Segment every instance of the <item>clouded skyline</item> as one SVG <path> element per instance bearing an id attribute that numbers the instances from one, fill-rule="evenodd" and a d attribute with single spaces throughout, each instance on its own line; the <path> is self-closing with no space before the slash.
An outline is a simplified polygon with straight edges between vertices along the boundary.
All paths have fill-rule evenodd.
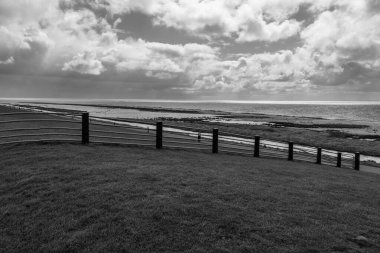
<path id="1" fill-rule="evenodd" d="M 0 97 L 116 98 L 163 99 L 304 100 L 380 100 L 380 1 L 376 0 L 140 0 L 0 0 Z"/>

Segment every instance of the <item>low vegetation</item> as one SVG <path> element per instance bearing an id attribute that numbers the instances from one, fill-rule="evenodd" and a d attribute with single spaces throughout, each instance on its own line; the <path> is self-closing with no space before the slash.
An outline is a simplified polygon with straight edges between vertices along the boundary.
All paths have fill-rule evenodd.
<path id="1" fill-rule="evenodd" d="M 268 122 L 271 123 L 276 127 L 288 127 L 307 128 L 338 128 L 342 129 L 346 128 L 351 129 L 359 129 L 366 128 L 370 127 L 368 125 L 356 124 L 347 124 L 327 123 L 322 123 L 324 124 L 319 123 L 309 124 L 301 123 L 285 122 L 276 121 L 272 122 Z"/>
<path id="2" fill-rule="evenodd" d="M 380 141 L 372 141 L 370 142 L 363 139 L 378 139 L 379 135 L 368 135 L 346 134 L 340 131 L 334 131 L 330 130 L 322 131 L 302 128 L 290 127 L 278 127 L 263 125 L 248 125 L 213 122 L 203 122 L 199 120 L 186 121 L 170 120 L 165 120 L 164 124 L 172 125 L 182 129 L 191 128 L 211 132 L 213 128 L 218 128 L 220 132 L 246 136 L 253 136 L 258 135 L 265 139 L 273 140 L 283 142 L 292 141 L 297 144 L 323 148 L 345 152 L 359 152 L 366 155 L 380 156 Z"/>
<path id="3" fill-rule="evenodd" d="M 165 126 L 165 124 L 174 126 L 180 129 L 188 129 L 211 132 L 213 128 L 218 128 L 221 132 L 238 135 L 249 136 L 253 136 L 258 135 L 266 139 L 283 142 L 292 141 L 297 144 L 324 148 L 344 152 L 359 152 L 366 155 L 375 156 L 380 156 L 380 135 L 375 133 L 361 134 L 345 132 L 345 129 L 362 129 L 368 127 L 362 124 L 330 123 L 316 123 L 310 124 L 279 121 L 273 121 L 269 120 L 267 125 L 251 125 L 235 124 L 220 122 L 209 122 L 207 117 L 193 118 L 195 117 L 183 118 L 162 117 L 155 119 L 117 119 L 121 121 L 137 121 L 143 123 L 155 124 L 158 120 L 163 121 Z M 267 122 L 269 115 L 236 114 L 238 115 L 223 115 L 223 118 L 234 118 L 238 116 L 241 118 L 259 119 L 260 118 Z M 172 112 L 184 112 L 187 110 L 174 109 L 152 108 L 145 108 L 146 110 Z M 51 108 L 52 110 L 62 112 L 69 112 L 68 110 Z M 209 110 L 204 113 L 212 113 Z M 124 107 L 127 109 L 133 109 L 129 107 Z M 137 109 L 142 110 L 139 106 Z M 45 108 L 41 106 L 39 109 Z"/>
<path id="4" fill-rule="evenodd" d="M 63 145 L 40 145 L 0 146 L 0 252 L 229 252 L 380 252 L 380 194 L 379 175 L 310 164 L 237 156 L 179 151 L 146 149 L 133 147 Z"/>

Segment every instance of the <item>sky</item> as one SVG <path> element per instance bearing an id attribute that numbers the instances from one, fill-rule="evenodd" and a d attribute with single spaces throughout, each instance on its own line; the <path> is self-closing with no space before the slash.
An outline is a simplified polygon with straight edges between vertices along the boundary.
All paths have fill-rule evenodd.
<path id="1" fill-rule="evenodd" d="M 199 100 L 288 100 L 341 101 L 345 100 L 380 101 L 380 0 L 11 0 L 0 0 L 0 97 L 83 98 Z"/>

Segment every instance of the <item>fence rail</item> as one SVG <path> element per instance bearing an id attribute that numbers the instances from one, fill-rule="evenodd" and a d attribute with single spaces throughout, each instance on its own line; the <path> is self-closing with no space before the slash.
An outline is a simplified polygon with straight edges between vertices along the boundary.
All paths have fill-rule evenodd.
<path id="1" fill-rule="evenodd" d="M 294 161 L 309 162 L 339 167 L 352 168 L 356 170 L 360 170 L 360 153 L 351 154 L 322 149 L 321 147 L 314 147 L 298 145 L 292 142 L 282 142 L 273 140 L 263 139 L 259 136 L 248 136 L 220 131 L 216 128 L 210 130 L 197 128 L 181 127 L 173 125 L 165 125 L 161 122 L 156 122 L 155 126 L 150 123 L 131 121 L 122 121 L 118 122 L 95 117 L 91 118 L 88 112 L 83 112 L 81 116 L 62 113 L 28 112 L 16 112 L 12 113 L 0 113 L 0 145 L 34 142 L 49 142 L 53 141 L 81 143 L 85 145 L 90 143 L 101 144 L 135 145 L 142 146 L 154 146 L 158 149 L 166 148 L 208 151 L 215 154 L 224 153 L 256 157 L 268 157 Z M 20 119 L 20 115 L 30 115 L 34 118 Z M 73 124 L 81 123 L 81 127 L 72 127 Z"/>

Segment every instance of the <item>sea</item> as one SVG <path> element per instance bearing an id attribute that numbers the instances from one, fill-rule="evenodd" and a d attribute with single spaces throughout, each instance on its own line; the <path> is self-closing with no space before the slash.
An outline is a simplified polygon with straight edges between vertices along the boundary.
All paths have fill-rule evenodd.
<path id="1" fill-rule="evenodd" d="M 1 98 L 0 103 L 48 103 L 71 104 L 81 104 L 86 105 L 91 104 L 117 106 L 126 106 L 173 109 L 186 110 L 200 110 L 239 113 L 256 113 L 263 114 L 292 116 L 331 119 L 337 120 L 341 119 L 366 123 L 380 123 L 380 101 L 279 101 L 184 101 L 162 100 L 105 99 L 93 99 L 89 100 L 69 99 L 44 99 L 38 98 L 34 99 L 16 98 L 15 99 Z M 116 116 L 124 116 L 122 110 L 116 110 L 112 113 L 112 109 L 102 108 L 93 108 L 86 106 L 91 111 L 101 114 Z M 55 105 L 54 107 L 70 109 L 80 109 L 85 110 L 84 106 L 79 107 L 71 105 L 71 106 Z M 162 116 L 162 113 L 158 112 L 150 112 L 146 117 L 153 117 Z M 173 113 L 168 114 L 175 117 L 183 117 L 183 114 Z M 141 113 L 134 117 L 145 117 Z M 166 117 L 168 113 L 164 113 Z"/>

